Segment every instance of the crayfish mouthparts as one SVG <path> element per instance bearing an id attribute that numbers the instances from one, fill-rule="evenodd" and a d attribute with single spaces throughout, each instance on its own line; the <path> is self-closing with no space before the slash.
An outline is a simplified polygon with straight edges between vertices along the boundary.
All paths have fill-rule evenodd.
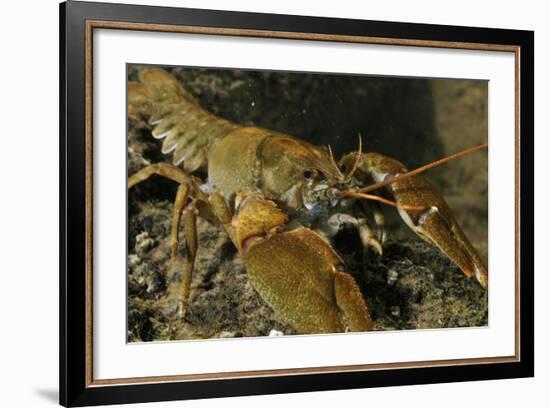
<path id="1" fill-rule="evenodd" d="M 303 194 L 303 203 L 307 210 L 311 210 L 317 205 L 322 202 L 329 203 L 333 208 L 338 202 L 338 197 L 337 192 L 339 191 L 336 187 L 331 187 L 318 185 L 313 189 Z"/>

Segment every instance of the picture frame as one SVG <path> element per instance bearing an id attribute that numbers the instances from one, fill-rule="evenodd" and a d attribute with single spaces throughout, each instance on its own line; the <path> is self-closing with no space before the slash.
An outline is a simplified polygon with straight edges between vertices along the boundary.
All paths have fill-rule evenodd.
<path id="1" fill-rule="evenodd" d="M 65 406 L 80 406 L 329 390 L 526 377 L 534 376 L 534 122 L 534 32 L 526 31 L 282 15 L 68 1 L 60 4 L 60 403 Z M 200 372 L 181 375 L 127 375 L 123 377 L 96 378 L 94 368 L 99 347 L 95 319 L 100 315 L 94 312 L 94 303 L 98 302 L 98 295 L 94 288 L 94 274 L 98 264 L 94 250 L 96 246 L 94 192 L 98 190 L 94 174 L 100 164 L 94 143 L 95 97 L 99 82 L 94 80 L 94 59 L 98 56 L 94 34 L 100 30 L 111 30 L 123 33 L 171 33 L 229 39 L 235 38 L 295 41 L 314 44 L 327 43 L 335 47 L 353 44 L 386 47 L 405 47 L 412 56 L 421 50 L 479 51 L 512 55 L 514 63 L 514 122 L 513 163 L 509 169 L 514 175 L 513 189 L 514 197 L 514 264 L 510 266 L 514 274 L 513 296 L 508 299 L 514 310 L 513 323 L 514 352 L 509 355 L 391 362 L 366 364 L 359 362 L 350 364 L 259 369 L 239 371 Z M 216 343 L 213 347 L 224 348 L 225 343 Z"/>

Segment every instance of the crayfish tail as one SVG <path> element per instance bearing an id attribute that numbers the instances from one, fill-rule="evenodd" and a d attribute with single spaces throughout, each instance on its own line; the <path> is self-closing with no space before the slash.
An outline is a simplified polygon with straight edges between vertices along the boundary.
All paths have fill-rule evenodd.
<path id="1" fill-rule="evenodd" d="M 208 153 L 213 143 L 240 126 L 220 118 L 203 109 L 198 103 L 183 87 L 174 76 L 162 69 L 156 68 L 142 70 L 140 83 L 128 82 L 128 113 L 130 117 L 145 118 L 152 130 L 153 137 L 162 141 L 162 154 L 172 154 L 172 162 L 176 165 L 183 164 L 183 168 L 189 172 L 206 167 L 208 159 Z"/>

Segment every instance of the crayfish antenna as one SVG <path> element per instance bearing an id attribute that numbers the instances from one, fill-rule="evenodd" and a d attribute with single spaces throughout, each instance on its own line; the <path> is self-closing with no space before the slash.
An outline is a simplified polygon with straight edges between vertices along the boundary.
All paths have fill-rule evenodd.
<path id="1" fill-rule="evenodd" d="M 356 158 L 355 160 L 352 168 L 346 177 L 346 179 L 351 180 L 352 176 L 354 175 L 358 168 L 359 167 L 362 156 L 362 140 L 361 133 L 358 133 L 358 149 L 356 153 Z"/>
<path id="2" fill-rule="evenodd" d="M 376 195 L 366 194 L 354 191 L 347 191 L 338 191 L 334 193 L 336 196 L 351 197 L 380 202 L 381 203 L 388 205 L 405 210 L 418 211 L 422 211 L 428 208 L 424 206 L 420 206 L 401 204 L 384 198 Z"/>
<path id="3" fill-rule="evenodd" d="M 441 159 L 435 161 L 422 166 L 415 169 L 395 176 L 386 180 L 361 188 L 358 192 L 362 193 L 366 193 L 386 186 L 403 180 L 423 172 L 432 168 L 456 159 L 463 156 L 474 152 L 483 149 L 488 148 L 488 144 L 482 144 L 459 152 Z"/>

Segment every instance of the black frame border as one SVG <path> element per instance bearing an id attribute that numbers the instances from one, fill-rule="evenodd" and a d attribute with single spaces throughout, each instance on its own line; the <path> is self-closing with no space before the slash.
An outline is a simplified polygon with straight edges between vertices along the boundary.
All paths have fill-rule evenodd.
<path id="1" fill-rule="evenodd" d="M 283 393 L 330 390 L 527 377 L 534 377 L 534 32 L 528 31 L 359 20 L 161 7 L 68 1 L 60 4 L 60 250 L 60 404 L 67 406 L 80 406 Z M 85 280 L 86 166 L 86 99 L 85 90 L 86 56 L 85 36 L 87 20 L 259 30 L 452 42 L 508 45 L 520 47 L 520 132 L 522 143 L 519 151 L 520 189 L 516 192 L 521 200 L 520 237 L 521 256 L 518 262 L 520 269 L 520 361 L 507 363 L 478 364 L 313 374 L 122 385 L 86 386 L 86 284 Z"/>

